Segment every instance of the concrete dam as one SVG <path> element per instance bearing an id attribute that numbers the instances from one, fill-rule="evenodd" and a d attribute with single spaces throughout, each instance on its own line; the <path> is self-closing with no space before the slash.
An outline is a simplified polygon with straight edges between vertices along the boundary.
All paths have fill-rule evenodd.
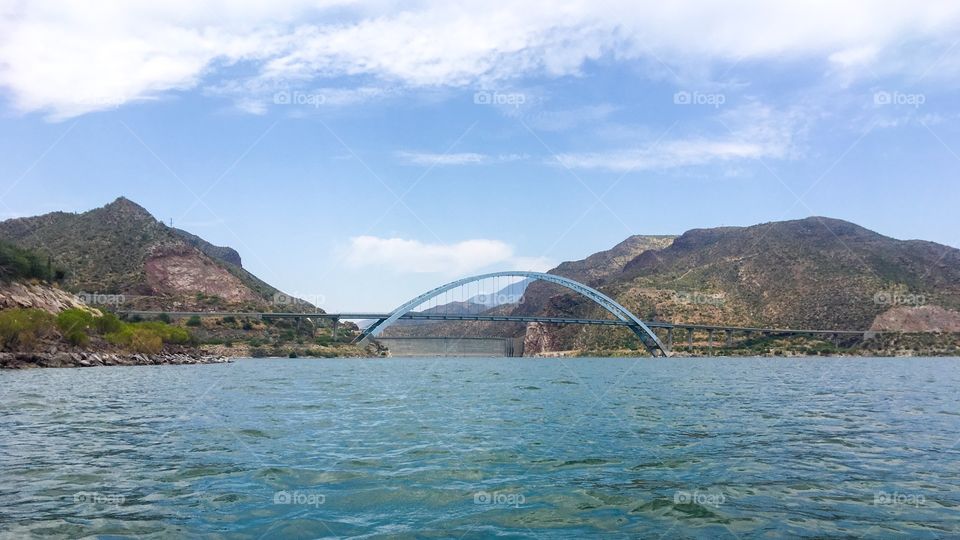
<path id="1" fill-rule="evenodd" d="M 515 357 L 523 356 L 523 338 L 445 337 L 380 337 L 375 340 L 389 350 L 391 356 L 401 357 L 408 356 L 440 356 Z"/>

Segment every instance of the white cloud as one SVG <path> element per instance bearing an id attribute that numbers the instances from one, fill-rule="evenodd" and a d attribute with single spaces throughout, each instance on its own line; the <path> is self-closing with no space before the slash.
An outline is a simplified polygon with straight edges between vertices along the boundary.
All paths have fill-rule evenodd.
<path id="1" fill-rule="evenodd" d="M 419 241 L 399 238 L 381 238 L 373 236 L 360 236 L 352 238 L 346 256 L 347 263 L 354 267 L 378 267 L 406 273 L 440 273 L 454 275 L 468 274 L 487 267 L 497 265 L 505 269 L 530 270 L 545 270 L 554 266 L 549 260 L 542 258 L 519 257 L 515 255 L 513 247 L 501 241 L 486 239 L 473 239 L 450 244 L 424 243 Z"/>
<path id="2" fill-rule="evenodd" d="M 563 110 L 545 110 L 537 112 L 527 121 L 531 126 L 539 130 L 550 131 L 564 131 L 585 124 L 593 124 L 605 120 L 612 114 L 617 111 L 617 107 L 609 104 L 601 104 Z"/>
<path id="3" fill-rule="evenodd" d="M 722 128 L 719 135 L 654 140 L 637 147 L 596 152 L 558 154 L 554 160 L 569 168 L 602 169 L 623 172 L 674 168 L 703 165 L 715 162 L 729 162 L 749 160 L 780 159 L 796 156 L 798 151 L 795 144 L 798 133 L 802 133 L 811 113 L 797 110 L 779 111 L 757 103 L 752 103 L 719 115 L 717 119 Z"/>
<path id="4" fill-rule="evenodd" d="M 7 89 L 17 111 L 43 111 L 58 119 L 216 83 L 218 78 L 237 78 L 234 72 L 253 73 L 254 80 L 290 83 L 340 79 L 347 104 L 360 95 L 351 92 L 357 87 L 483 86 L 524 75 L 564 76 L 578 73 L 585 62 L 605 56 L 623 62 L 642 58 L 651 64 L 676 66 L 745 59 L 817 58 L 843 69 L 869 68 L 880 73 L 876 63 L 886 63 L 900 70 L 927 71 L 954 40 L 960 26 L 960 3 L 949 0 L 920 2 L 851 0 L 841 2 L 822 0 L 772 2 L 739 0 L 721 3 L 705 0 L 655 2 L 570 0 L 565 2 L 489 0 L 481 3 L 451 0 L 409 3 L 378 0 L 369 2 L 306 0 L 242 1 L 144 0 L 17 2 L 0 5 L 0 85 Z M 932 76 L 957 76 L 956 62 L 942 62 Z M 240 105 L 254 113 L 263 110 L 243 100 Z M 243 70 L 222 69 L 243 63 Z"/>
<path id="5" fill-rule="evenodd" d="M 520 154 L 508 154 L 492 155 L 469 152 L 457 153 L 431 153 L 400 151 L 395 154 L 409 164 L 422 165 L 474 165 L 479 164 L 502 163 L 516 161 L 527 158 Z"/>

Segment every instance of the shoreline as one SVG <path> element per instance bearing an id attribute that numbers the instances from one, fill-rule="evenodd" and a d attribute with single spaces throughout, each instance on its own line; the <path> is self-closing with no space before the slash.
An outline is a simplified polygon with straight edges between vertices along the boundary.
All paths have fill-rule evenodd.
<path id="1" fill-rule="evenodd" d="M 232 363 L 233 359 L 222 356 L 180 353 L 136 354 L 126 354 L 87 352 L 66 352 L 48 353 L 22 352 L 14 353 L 6 352 L 0 354 L 0 369 L 66 368 L 76 368 L 110 366 L 184 365 Z"/>

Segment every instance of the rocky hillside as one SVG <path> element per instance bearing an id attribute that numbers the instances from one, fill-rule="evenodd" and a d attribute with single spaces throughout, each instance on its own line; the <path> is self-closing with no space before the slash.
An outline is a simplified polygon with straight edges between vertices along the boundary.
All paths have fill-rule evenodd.
<path id="1" fill-rule="evenodd" d="M 634 235 L 608 250 L 599 252 L 579 261 L 564 262 L 549 272 L 569 278 L 593 287 L 598 287 L 611 277 L 621 273 L 625 266 L 641 254 L 649 251 L 662 249 L 671 245 L 675 237 L 671 236 L 656 236 Z M 528 286 L 521 303 L 514 314 L 563 313 L 570 308 L 568 290 L 558 285 L 540 281 L 535 281 Z"/>
<path id="2" fill-rule="evenodd" d="M 676 238 L 635 236 L 609 250 L 575 262 L 565 263 L 550 271 L 594 286 L 614 298 L 645 320 L 750 326 L 919 332 L 956 331 L 960 328 L 960 250 L 926 241 L 893 239 L 848 222 L 814 216 L 806 219 L 749 226 L 691 230 Z M 483 335 L 525 336 L 551 350 L 617 348 L 632 339 L 628 333 L 597 327 L 553 327 L 486 324 L 474 327 Z M 593 303 L 558 286 L 539 282 L 529 285 L 522 303 L 511 310 L 514 315 L 572 316 L 605 318 L 609 316 Z M 452 334 L 475 335 L 462 324 L 445 323 Z"/>
<path id="3" fill-rule="evenodd" d="M 689 230 L 668 248 L 644 253 L 632 260 L 608 286 L 642 316 L 686 320 L 692 317 L 711 322 L 727 321 L 777 327 L 838 328 L 869 329 L 876 318 L 892 308 L 936 305 L 952 310 L 960 309 L 960 250 L 930 242 L 895 240 L 845 221 L 817 217 L 801 220 L 763 224 L 750 227 Z"/>
<path id="4" fill-rule="evenodd" d="M 192 234 L 166 226 L 137 204 L 123 197 L 103 207 L 79 214 L 61 212 L 0 222 L 0 240 L 31 250 L 64 270 L 63 287 L 71 292 L 104 295 L 121 295 L 127 307 L 147 309 L 181 310 L 227 308 L 271 309 L 272 300 L 278 291 L 243 269 L 239 255 L 233 249 L 215 246 Z"/>
<path id="5" fill-rule="evenodd" d="M 45 283 L 17 281 L 0 281 L 0 310 L 14 309 L 18 308 L 39 309 L 52 313 L 58 313 L 64 310 L 73 308 L 82 309 L 88 309 L 92 312 L 100 313 L 96 310 L 91 309 L 77 296 Z"/>
<path id="6" fill-rule="evenodd" d="M 846 221 L 814 217 L 801 220 L 769 223 L 748 227 L 731 227 L 691 230 L 676 238 L 668 247 L 643 251 L 621 267 L 593 283 L 644 319 L 751 326 L 902 331 L 951 331 L 960 319 L 960 250 L 930 242 L 892 239 Z M 560 291 L 545 304 L 525 302 L 516 312 L 562 315 L 604 315 L 600 309 L 578 296 Z M 572 327 L 552 330 L 549 342 L 560 348 L 600 347 L 611 333 L 595 328 Z M 553 271 L 576 279 L 583 271 L 568 274 L 562 265 Z"/>

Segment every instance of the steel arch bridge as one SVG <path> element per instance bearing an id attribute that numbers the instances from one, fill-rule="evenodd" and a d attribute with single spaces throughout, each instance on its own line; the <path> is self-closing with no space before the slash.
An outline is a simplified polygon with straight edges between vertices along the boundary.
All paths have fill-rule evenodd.
<path id="1" fill-rule="evenodd" d="M 463 278 L 438 287 L 416 297 L 393 310 L 387 318 L 380 320 L 366 328 L 357 339 L 358 342 L 365 342 L 374 337 L 378 336 L 388 327 L 421 304 L 457 287 L 490 278 L 509 277 L 529 278 L 554 283 L 585 296 L 625 323 L 641 341 L 652 356 L 668 356 L 667 350 L 653 331 L 641 320 L 619 303 L 595 289 L 571 279 L 556 275 L 538 272 L 520 271 L 502 271 Z"/>

